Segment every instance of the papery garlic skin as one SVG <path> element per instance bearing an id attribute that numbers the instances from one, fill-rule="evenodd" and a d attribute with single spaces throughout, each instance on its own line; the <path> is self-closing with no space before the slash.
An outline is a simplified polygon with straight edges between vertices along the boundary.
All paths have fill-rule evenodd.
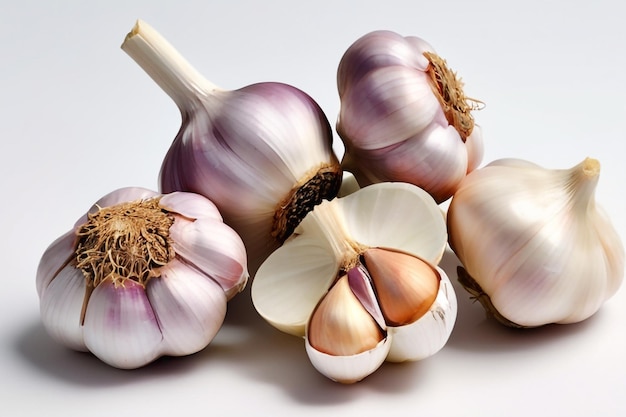
<path id="1" fill-rule="evenodd" d="M 588 158 L 570 169 L 546 169 L 530 162 L 516 159 L 504 159 L 496 161 L 468 175 L 451 201 L 447 217 L 450 245 L 461 261 L 464 270 L 460 270 L 459 279 L 486 307 L 488 311 L 505 324 L 518 327 L 534 327 L 552 323 L 575 323 L 589 318 L 617 291 L 623 281 L 624 271 L 624 247 L 621 239 L 604 210 L 595 201 L 595 190 L 599 179 L 600 165 L 596 159 Z"/>
<path id="2" fill-rule="evenodd" d="M 234 228 L 245 242 L 249 257 L 248 267 L 252 276 L 262 261 L 288 237 L 307 211 L 324 199 L 335 198 L 341 183 L 342 172 L 337 158 L 332 149 L 333 136 L 330 124 L 319 106 L 309 95 L 290 85 L 274 82 L 257 83 L 234 90 L 221 89 L 205 79 L 159 34 L 145 22 L 139 21 L 121 46 L 163 89 L 175 102 L 182 114 L 182 125 L 163 162 L 160 174 L 161 192 L 188 191 L 204 195 L 216 204 L 227 224 Z"/>
<path id="3" fill-rule="evenodd" d="M 53 242 L 43 254 L 37 272 L 36 281 L 42 321 L 47 331 L 55 340 L 74 350 L 89 351 L 106 363 L 117 368 L 130 369 L 141 367 L 164 355 L 177 356 L 188 355 L 202 350 L 211 342 L 225 319 L 227 301 L 244 288 L 248 278 L 245 247 L 239 236 L 224 223 L 215 205 L 204 197 L 191 193 L 177 192 L 164 195 L 142 188 L 129 187 L 113 191 L 102 198 L 76 222 L 74 228 Z M 152 260 L 156 251 L 169 254 L 165 263 L 149 270 L 127 269 L 112 267 L 109 258 L 122 265 L 125 254 L 142 253 L 146 244 L 117 238 L 126 234 L 136 221 L 145 227 L 140 234 L 149 242 L 161 242 L 147 248 Z M 131 211 L 148 210 L 156 212 L 155 219 L 168 219 L 169 228 L 164 235 L 156 236 L 154 230 L 161 226 Z M 83 246 L 109 230 L 109 240 L 120 242 L 99 257 L 99 247 Z M 92 219 L 101 214 L 105 217 L 102 223 L 95 223 Z M 147 272 L 139 278 L 137 272 Z M 98 271 L 109 271 L 104 276 Z M 86 259 L 88 266 L 81 266 Z"/>
<path id="4" fill-rule="evenodd" d="M 385 181 L 400 181 L 414 184 L 426 190 L 440 203 L 452 196 L 464 176 L 476 168 L 482 160 L 484 149 L 481 129 L 474 121 L 470 111 L 477 107 L 462 93 L 462 84 L 437 55 L 432 47 L 422 39 L 412 36 L 404 37 L 394 32 L 381 30 L 363 35 L 347 49 L 340 61 L 337 77 L 337 85 L 341 104 L 336 128 L 346 148 L 342 164 L 344 169 L 353 173 L 361 186 Z"/>
<path id="5" fill-rule="evenodd" d="M 386 360 L 401 361 L 421 359 L 435 353 L 444 346 L 452 330 L 456 317 L 456 301 L 454 292 L 445 273 L 435 266 L 440 260 L 446 245 L 447 237 L 444 218 L 438 206 L 429 194 L 414 185 L 403 183 L 383 183 L 368 186 L 335 200 L 323 202 L 307 215 L 291 238 L 262 264 L 251 286 L 252 301 L 258 313 L 273 326 L 285 332 L 305 338 L 306 349 L 313 366 L 330 379 L 345 383 L 356 382 L 371 374 Z M 353 320 L 365 320 L 352 327 L 350 341 L 345 338 L 345 332 L 331 336 L 323 321 L 336 319 L 349 323 Z M 435 285 L 415 285 L 400 280 L 425 279 L 434 280 Z M 432 295 L 415 297 L 403 291 L 434 291 Z M 352 350 L 359 336 L 363 338 L 363 350 Z M 317 348 L 315 341 L 321 334 L 326 341 L 323 348 Z M 336 286 L 347 284 L 354 296 L 347 294 L 344 288 L 336 293 Z M 413 311 L 398 312 L 395 303 Z M 336 307 L 324 303 L 331 294 Z M 378 344 L 371 343 L 374 334 L 382 338 Z M 322 317 L 317 316 L 319 307 L 325 310 Z M 400 342 L 394 350 L 395 334 Z M 427 267 L 413 267 L 415 261 Z M 389 295 L 381 299 L 381 289 Z M 421 317 L 414 317 L 414 311 L 420 311 Z M 376 256 L 367 255 L 368 251 L 376 251 Z M 354 353 L 350 355 L 345 349 L 349 346 Z M 383 279 L 392 280 L 379 287 Z M 340 326 L 329 324 L 335 332 Z M 379 332 L 371 330 L 377 324 Z M 392 262 L 385 266 L 384 259 Z M 395 323 L 398 319 L 409 322 Z M 422 303 L 432 304 L 425 308 Z"/>

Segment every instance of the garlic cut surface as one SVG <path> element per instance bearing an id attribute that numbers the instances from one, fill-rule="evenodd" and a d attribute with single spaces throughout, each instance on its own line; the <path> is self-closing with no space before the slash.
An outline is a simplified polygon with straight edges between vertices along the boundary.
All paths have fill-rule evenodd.
<path id="1" fill-rule="evenodd" d="M 440 208 L 428 193 L 416 186 L 404 183 L 382 183 L 368 186 L 331 201 L 325 201 L 309 212 L 291 237 L 261 265 L 251 285 L 252 300 L 257 311 L 265 320 L 281 331 L 304 338 L 306 351 L 313 366 L 328 378 L 343 383 L 354 383 L 376 371 L 385 360 L 398 362 L 422 359 L 434 354 L 444 346 L 454 326 L 457 308 L 455 293 L 445 272 L 437 266 L 447 244 L 445 221 Z"/>
<path id="2" fill-rule="evenodd" d="M 142 188 L 130 187 L 115 190 L 96 202 L 88 212 L 78 220 L 72 229 L 52 243 L 43 254 L 37 271 L 36 282 L 42 321 L 47 331 L 55 340 L 74 350 L 89 351 L 106 363 L 116 368 L 129 369 L 141 367 L 164 355 L 175 356 L 189 355 L 205 348 L 219 330 L 225 317 L 228 300 L 244 288 L 248 278 L 245 247 L 240 237 L 225 223 L 215 205 L 203 196 L 182 191 L 164 195 Z"/>
<path id="3" fill-rule="evenodd" d="M 336 127 L 346 149 L 342 162 L 344 169 L 353 173 L 361 186 L 379 182 L 400 181 L 414 184 L 426 190 L 440 203 L 451 197 L 463 177 L 479 165 L 483 156 L 483 141 L 481 129 L 474 121 L 472 111 L 479 107 L 478 102 L 465 96 L 462 82 L 427 42 L 415 36 L 404 37 L 391 31 L 380 30 L 368 33 L 351 44 L 340 60 L 337 76 L 337 86 L 340 99 L 340 109 Z"/>
<path id="4" fill-rule="evenodd" d="M 624 271 L 624 245 L 605 211 L 595 202 L 595 192 L 600 173 L 600 163 L 595 159 L 588 158 L 570 169 L 547 169 L 525 160 L 505 159 L 495 161 L 467 175 L 450 204 L 447 217 L 450 245 L 463 265 L 459 270 L 459 280 L 485 307 L 488 313 L 504 324 L 515 327 L 533 327 L 554 323 L 575 323 L 589 318 L 617 291 L 623 281 Z"/>
<path id="5" fill-rule="evenodd" d="M 181 54 L 152 27 L 140 20 L 122 43 L 122 48 L 175 102 L 182 114 L 182 125 L 163 161 L 160 174 L 161 192 L 186 191 L 202 194 L 216 204 L 226 223 L 235 229 L 245 242 L 249 258 L 248 267 L 252 276 L 264 259 L 287 238 L 309 210 L 324 199 L 335 198 L 341 184 L 342 172 L 338 159 L 332 149 L 333 134 L 330 124 L 318 104 L 307 94 L 291 85 L 275 82 L 261 82 L 233 90 L 220 89 L 197 72 Z"/>

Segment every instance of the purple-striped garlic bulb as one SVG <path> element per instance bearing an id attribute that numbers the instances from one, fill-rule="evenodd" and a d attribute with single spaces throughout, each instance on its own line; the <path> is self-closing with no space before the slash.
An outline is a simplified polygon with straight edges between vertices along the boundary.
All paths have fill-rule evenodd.
<path id="1" fill-rule="evenodd" d="M 78 220 L 73 228 L 53 242 L 44 253 L 38 267 L 36 279 L 42 322 L 48 333 L 61 344 L 78 351 L 89 351 L 106 363 L 116 368 L 129 369 L 141 367 L 164 355 L 175 356 L 188 355 L 202 350 L 211 342 L 223 323 L 228 300 L 244 288 L 248 278 L 245 247 L 239 236 L 224 223 L 215 205 L 203 196 L 191 193 L 179 192 L 163 195 L 147 189 L 129 187 L 113 191 L 94 204 L 89 211 Z"/>
<path id="2" fill-rule="evenodd" d="M 198 73 L 172 45 L 144 21 L 138 21 L 123 43 L 122 49 L 134 59 L 175 102 L 182 114 L 182 125 L 163 162 L 160 175 L 161 192 L 188 191 L 204 195 L 216 204 L 226 223 L 235 229 L 245 243 L 249 258 L 248 264 L 251 275 L 265 258 L 286 240 L 309 210 L 324 199 L 335 198 L 341 184 L 342 172 L 338 159 L 332 148 L 333 135 L 330 123 L 319 106 L 309 95 L 291 85 L 275 82 L 261 82 L 233 90 L 219 88 Z"/>
<path id="3" fill-rule="evenodd" d="M 479 165 L 483 156 L 483 141 L 480 127 L 475 124 L 471 112 L 479 103 L 465 96 L 462 83 L 429 44 L 422 39 L 412 36 L 404 37 L 394 32 L 381 30 L 368 33 L 353 43 L 345 52 L 338 67 L 337 84 L 341 104 L 336 129 L 346 147 L 341 167 L 354 174 L 361 187 L 369 184 L 390 181 L 406 182 L 419 186 L 431 194 L 439 204 L 453 195 L 463 177 Z"/>

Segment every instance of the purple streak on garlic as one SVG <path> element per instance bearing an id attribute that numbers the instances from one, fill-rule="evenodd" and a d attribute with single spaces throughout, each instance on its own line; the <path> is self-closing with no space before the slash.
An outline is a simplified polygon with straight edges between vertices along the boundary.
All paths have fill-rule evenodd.
<path id="1" fill-rule="evenodd" d="M 472 101 L 463 94 L 461 82 L 427 42 L 417 37 L 403 37 L 391 31 L 375 31 L 365 35 L 352 44 L 343 55 L 338 68 L 337 83 L 341 104 L 336 128 L 347 149 L 342 162 L 343 168 L 353 173 L 361 186 L 379 182 L 398 181 L 412 183 L 428 191 L 439 204 L 452 196 L 462 178 L 480 164 L 483 154 L 482 130 L 474 122 L 471 112 L 476 106 L 468 103 Z"/>
<path id="2" fill-rule="evenodd" d="M 180 356 L 198 352 L 209 344 L 221 326 L 225 317 L 227 301 L 244 288 L 248 277 L 245 247 L 237 234 L 223 222 L 218 210 L 208 199 L 197 194 L 178 192 L 162 195 L 150 190 L 130 187 L 113 191 L 102 198 L 76 222 L 74 228 L 53 242 L 43 254 L 37 272 L 36 282 L 43 325 L 54 339 L 73 350 L 88 351 L 111 366 L 126 369 L 141 367 L 163 355 Z"/>
<path id="3" fill-rule="evenodd" d="M 324 199 L 331 199 L 337 194 L 341 181 L 342 172 L 337 158 L 332 149 L 332 132 L 329 122 L 318 104 L 304 92 L 292 86 L 275 82 L 258 83 L 234 90 L 221 89 L 205 79 L 158 33 L 143 21 L 138 21 L 123 43 L 122 49 L 138 63 L 175 102 L 182 114 L 182 125 L 163 162 L 160 174 L 161 192 L 189 191 L 205 195 L 217 205 L 227 224 L 234 228 L 245 242 L 249 258 L 248 266 L 252 276 L 260 263 L 290 235 L 306 212 Z"/>

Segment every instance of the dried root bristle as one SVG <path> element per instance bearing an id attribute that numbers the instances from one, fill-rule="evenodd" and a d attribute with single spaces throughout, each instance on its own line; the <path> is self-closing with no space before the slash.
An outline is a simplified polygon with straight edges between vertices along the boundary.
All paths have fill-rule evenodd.
<path id="1" fill-rule="evenodd" d="M 274 214 L 273 224 L 271 234 L 281 244 L 293 233 L 295 229 L 306 215 L 310 211 L 324 200 L 332 200 L 337 194 L 341 185 L 342 177 L 342 172 L 339 164 L 325 164 L 311 175 L 302 180 L 292 189 L 288 195 L 278 206 Z"/>
<path id="2" fill-rule="evenodd" d="M 449 124 L 456 128 L 464 142 L 472 132 L 474 127 L 474 120 L 471 111 L 479 109 L 483 107 L 483 103 L 477 100 L 466 97 L 463 91 L 463 84 L 460 78 L 452 71 L 448 67 L 445 60 L 431 52 L 425 52 L 424 56 L 429 60 L 430 64 L 427 70 L 427 74 L 429 75 L 432 87 L 443 108 L 444 113 Z"/>
<path id="3" fill-rule="evenodd" d="M 500 314 L 491 301 L 490 297 L 485 293 L 480 285 L 469 274 L 463 267 L 457 267 L 458 282 L 464 287 L 466 291 L 470 293 L 474 299 L 479 301 L 485 309 L 487 316 L 496 320 L 500 323 L 508 327 L 517 328 L 527 328 L 527 326 L 520 325 L 514 322 L 509 320 L 501 314 Z"/>
<path id="4" fill-rule="evenodd" d="M 81 319 L 83 321 L 87 302 L 92 291 L 104 280 L 111 279 L 115 285 L 123 285 L 125 280 L 132 280 L 144 286 L 150 278 L 158 275 L 158 269 L 173 259 L 175 255 L 169 236 L 169 230 L 174 221 L 173 216 L 159 206 L 159 198 L 124 203 L 102 209 L 88 215 L 88 221 L 77 230 L 78 242 L 76 252 L 76 268 L 80 269 L 85 277 L 87 286 Z"/>

